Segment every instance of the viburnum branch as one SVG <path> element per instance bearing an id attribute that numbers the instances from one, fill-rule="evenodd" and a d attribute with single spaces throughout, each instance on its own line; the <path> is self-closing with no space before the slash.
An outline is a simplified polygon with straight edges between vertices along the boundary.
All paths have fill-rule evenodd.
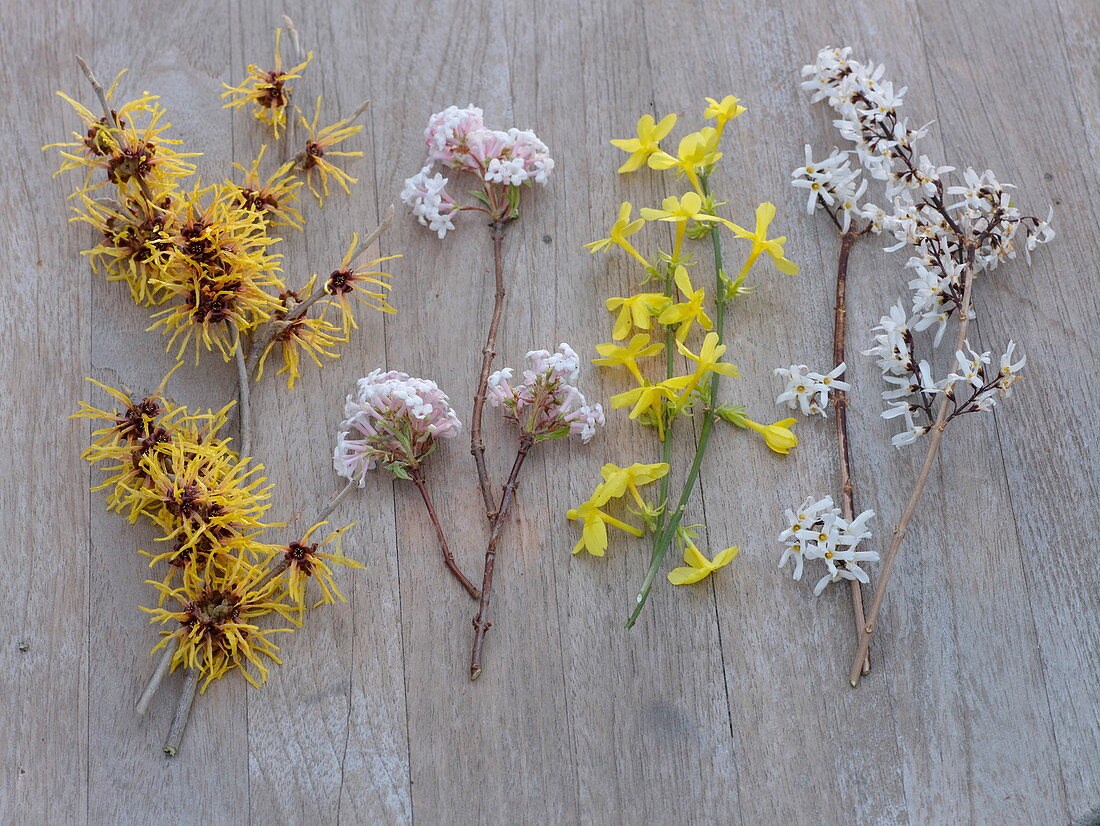
<path id="1" fill-rule="evenodd" d="M 483 414 L 488 381 L 495 355 L 496 340 L 502 315 L 506 292 L 503 268 L 503 249 L 502 245 L 506 224 L 503 220 L 496 220 L 490 226 L 493 249 L 495 289 L 493 310 L 487 332 L 485 345 L 482 350 L 482 360 L 473 405 L 470 430 L 471 440 L 471 450 L 477 471 L 478 483 L 485 507 L 485 514 L 491 526 L 495 524 L 497 512 L 485 457 L 485 447 L 482 431 Z"/>
<path id="2" fill-rule="evenodd" d="M 849 254 L 853 245 L 863 232 L 852 229 L 842 233 L 837 269 L 834 310 L 833 365 L 846 364 L 846 323 L 847 319 L 846 294 Z M 850 523 L 855 517 L 854 490 L 851 470 L 850 447 L 847 420 L 848 399 L 846 391 L 837 388 L 834 392 L 835 423 L 838 443 L 842 517 Z M 866 625 L 861 585 L 857 579 L 849 580 L 857 639 Z M 870 673 L 869 650 L 862 665 L 862 674 Z M 844 379 L 843 373 L 837 378 Z"/>
<path id="3" fill-rule="evenodd" d="M 473 621 L 475 632 L 471 655 L 470 680 L 476 680 L 482 671 L 481 657 L 485 634 L 492 624 L 487 619 L 490 605 L 497 548 L 504 524 L 514 498 L 521 470 L 528 453 L 535 442 L 532 434 L 524 432 L 520 437 L 519 446 L 509 477 L 503 488 L 500 504 L 493 517 L 490 537 L 486 551 L 479 608 L 478 612 Z"/>
<path id="4" fill-rule="evenodd" d="M 429 493 L 421 470 L 419 466 L 413 466 L 408 469 L 409 477 L 419 491 L 431 523 L 435 530 L 445 566 L 473 599 L 477 599 L 482 596 L 481 592 L 461 571 L 458 567 L 448 543 L 440 521 Z"/>
<path id="5" fill-rule="evenodd" d="M 950 413 L 950 398 L 945 396 L 941 403 L 931 432 L 923 463 L 902 515 L 894 530 L 892 541 L 882 560 L 882 567 L 849 676 L 849 682 L 854 687 L 858 686 L 863 664 L 866 659 L 871 639 L 894 564 L 909 524 L 918 506 L 939 450 Z M 958 327 L 956 339 L 956 350 L 961 351 L 967 338 L 974 271 L 975 242 L 967 240 L 967 257 L 963 278 L 963 294 L 962 301 L 956 316 Z"/>

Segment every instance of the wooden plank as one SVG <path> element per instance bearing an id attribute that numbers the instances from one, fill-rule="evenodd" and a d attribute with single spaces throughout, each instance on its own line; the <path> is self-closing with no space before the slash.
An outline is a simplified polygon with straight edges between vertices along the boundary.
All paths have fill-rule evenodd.
<path id="1" fill-rule="evenodd" d="M 833 432 L 827 422 L 800 424 L 804 443 L 784 461 L 742 432 L 718 431 L 690 512 L 713 549 L 739 543 L 742 557 L 706 585 L 675 589 L 662 582 L 634 631 L 620 630 L 645 566 L 644 547 L 619 540 L 603 560 L 568 557 L 576 533 L 563 511 L 588 495 L 600 465 L 657 450 L 618 412 L 592 445 L 547 444 L 529 460 L 500 558 L 484 676 L 466 680 L 473 605 L 444 574 L 413 488 L 376 476 L 335 517 L 356 522 L 344 545 L 367 569 L 340 574 L 350 603 L 320 609 L 283 646 L 286 663 L 259 692 L 227 679 L 199 700 L 182 755 L 169 762 L 158 754 L 180 681 L 172 677 L 143 722 L 131 710 L 150 668 L 147 569 L 135 550 L 152 542 L 84 493 L 84 423 L 61 420 L 88 393 L 83 375 L 147 390 L 169 365 L 147 316 L 77 260 L 87 233 L 66 225 L 63 183 L 47 181 L 56 159 L 37 149 L 72 123 L 54 87 L 86 95 L 70 55 L 84 52 L 103 78 L 130 64 L 129 89 L 162 93 L 178 135 L 207 152 L 200 165 L 210 181 L 254 154 L 264 134 L 246 114 L 221 111 L 218 86 L 268 55 L 283 6 L 243 4 L 129 8 L 78 3 L 55 20 L 14 8 L 3 33 L 4 137 L 19 159 L 0 194 L 11 228 L 1 239 L 10 281 L 0 354 L 9 366 L 0 401 L 14 439 L 1 459 L 3 515 L 14 553 L 0 595 L 12 618 L 0 662 L 14 689 L 5 692 L 0 821 L 81 823 L 220 822 L 753 822 L 894 823 L 1070 822 L 1100 800 L 1098 567 L 1086 526 L 1098 500 L 1096 390 L 1082 375 L 1097 360 L 1095 266 L 1100 250 L 1088 208 L 1097 180 L 1096 13 L 1087 0 L 1024 4 L 873 3 L 751 7 L 740 3 L 355 5 L 289 5 L 315 61 L 300 92 L 343 114 L 371 97 L 352 196 L 340 195 L 285 245 L 287 280 L 332 266 L 354 230 L 372 226 L 420 163 L 426 116 L 450 103 L 482 105 L 491 124 L 534 128 L 560 164 L 549 186 L 528 194 L 523 217 L 504 241 L 510 288 L 497 365 L 520 366 L 526 350 L 569 341 L 585 357 L 608 335 L 603 298 L 634 286 L 635 270 L 618 256 L 589 256 L 580 246 L 603 232 L 620 200 L 655 204 L 668 182 L 655 174 L 615 176 L 620 156 L 605 141 L 628 134 L 639 113 L 678 111 L 689 128 L 705 95 L 738 93 L 750 111 L 731 127 L 723 180 L 730 218 L 749 223 L 756 202 L 771 200 L 802 273 L 794 280 L 760 269 L 758 294 L 733 311 L 731 354 L 744 373 L 727 391 L 762 418 L 772 414 L 774 365 L 828 358 L 836 239 L 818 216 L 806 216 L 786 182 L 804 143 L 839 144 L 826 112 L 797 88 L 797 69 L 827 42 L 850 43 L 910 89 L 906 107 L 916 120 L 937 119 L 926 148 L 947 163 L 988 167 L 1019 186 L 1018 202 L 1039 212 L 1055 202 L 1058 242 L 979 281 L 978 342 L 995 350 L 1011 335 L 1030 357 L 1027 380 L 995 415 L 954 425 L 892 584 L 873 651 L 874 670 L 857 693 L 843 685 L 853 640 L 847 592 L 818 597 L 775 570 L 779 511 L 805 494 L 834 488 Z M 274 511 L 307 519 L 337 485 L 327 459 L 344 395 L 358 377 L 382 365 L 438 379 L 467 423 L 484 323 L 491 308 L 489 238 L 475 218 L 441 243 L 400 212 L 381 250 L 407 254 L 393 265 L 397 317 L 364 316 L 341 360 L 321 371 L 308 366 L 296 391 L 266 379 L 255 394 L 256 453 L 277 485 Z M 855 353 L 904 280 L 903 258 L 869 241 L 853 253 L 850 317 L 858 505 L 877 509 L 880 538 L 896 518 L 920 457 L 889 447 L 875 367 Z M 478 574 L 486 535 L 464 436 L 432 456 L 430 483 L 462 567 Z M 178 372 L 174 392 L 188 404 L 219 404 L 234 393 L 231 368 L 214 361 Z M 515 450 L 510 429 L 489 411 L 490 473 L 501 482 Z M 47 272 L 68 272 L 72 311 L 44 311 Z M 604 404 L 623 383 L 591 369 L 583 388 Z"/>

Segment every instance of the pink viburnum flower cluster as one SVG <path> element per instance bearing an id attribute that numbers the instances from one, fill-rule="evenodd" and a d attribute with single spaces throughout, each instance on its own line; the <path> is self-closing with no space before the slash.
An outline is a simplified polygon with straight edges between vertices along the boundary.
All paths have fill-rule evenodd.
<path id="1" fill-rule="evenodd" d="M 453 106 L 432 115 L 424 132 L 427 158 L 421 171 L 406 180 L 401 197 L 421 223 L 442 238 L 454 228 L 453 218 L 458 211 L 483 208 L 458 205 L 445 189 L 450 180 L 434 169 L 437 163 L 446 168 L 475 175 L 485 184 L 484 196 L 477 194 L 487 210 L 497 221 L 513 219 L 518 200 L 516 192 L 521 185 L 536 183 L 545 184 L 555 165 L 547 147 L 532 131 L 513 128 L 503 131 L 486 128 L 481 108 L 470 105 L 465 108 Z M 508 191 L 500 195 L 492 189 L 493 184 Z"/>
<path id="2" fill-rule="evenodd" d="M 333 463 L 338 475 L 364 486 L 366 472 L 375 468 L 379 462 L 395 473 L 416 464 L 434 448 L 436 438 L 453 438 L 461 429 L 461 423 L 451 407 L 448 397 L 433 380 L 411 377 L 405 372 L 375 370 L 359 380 L 356 394 L 348 394 L 345 406 L 345 417 L 338 434 Z"/>
<path id="3" fill-rule="evenodd" d="M 488 384 L 488 399 L 492 405 L 502 407 L 506 417 L 514 420 L 537 441 L 578 435 L 583 443 L 588 443 L 595 434 L 596 428 L 606 423 L 601 404 L 588 405 L 584 396 L 575 386 L 579 376 L 579 357 L 568 344 L 562 343 L 554 354 L 544 350 L 530 351 L 526 357 L 530 366 L 523 374 L 523 384 L 510 385 L 513 374 L 512 368 L 506 368 L 491 374 Z"/>

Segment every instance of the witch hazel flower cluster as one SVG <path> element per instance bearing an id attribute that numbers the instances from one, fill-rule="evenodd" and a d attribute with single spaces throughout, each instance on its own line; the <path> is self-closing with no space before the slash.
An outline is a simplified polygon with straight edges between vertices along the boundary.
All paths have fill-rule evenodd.
<path id="1" fill-rule="evenodd" d="M 454 229 L 454 219 L 459 211 L 472 210 L 488 213 L 494 222 L 506 222 L 518 216 L 519 189 L 524 185 L 546 184 L 555 165 L 548 148 L 534 132 L 515 128 L 496 130 L 485 126 L 481 109 L 471 104 L 464 108 L 452 106 L 432 115 L 424 132 L 427 157 L 421 171 L 406 180 L 401 197 L 422 225 L 426 226 L 441 238 Z M 445 188 L 451 180 L 437 170 L 437 166 L 460 173 L 468 173 L 480 179 L 483 188 L 473 194 L 481 205 L 458 205 Z"/>
<path id="2" fill-rule="evenodd" d="M 846 371 L 846 364 L 842 362 L 826 375 L 811 370 L 805 365 L 791 365 L 786 368 L 776 368 L 773 373 L 787 381 L 785 389 L 776 398 L 776 405 L 785 405 L 790 409 L 800 409 L 803 415 L 819 415 L 827 418 L 827 409 L 832 400 L 830 394 L 839 391 L 848 391 L 851 386 L 839 378 Z"/>
<path id="3" fill-rule="evenodd" d="M 575 386 L 579 378 L 579 357 L 568 344 L 562 343 L 554 354 L 543 349 L 527 352 L 528 369 L 523 372 L 523 383 L 512 385 L 513 368 L 505 368 L 492 374 L 488 382 L 488 402 L 502 409 L 506 417 L 517 422 L 525 433 L 530 435 L 535 442 L 575 435 L 586 445 L 606 421 L 601 404 L 588 405 L 584 395 Z"/>
<path id="4" fill-rule="evenodd" d="M 376 370 L 358 381 L 357 392 L 348 395 L 333 457 L 334 468 L 338 474 L 361 487 L 365 484 L 366 473 L 380 464 L 398 476 L 405 476 L 409 467 L 415 467 L 433 450 L 437 439 L 452 438 L 460 432 L 461 424 L 446 395 L 434 381 L 412 377 L 405 372 Z"/>
<path id="5" fill-rule="evenodd" d="M 792 559 L 794 563 L 793 580 L 801 580 L 806 561 L 821 560 L 826 571 L 815 585 L 814 594 L 819 596 L 827 586 L 840 580 L 852 580 L 864 583 L 870 582 L 868 576 L 858 563 L 879 561 L 879 554 L 875 551 L 857 550 L 858 543 L 872 536 L 866 525 L 876 515 L 870 510 L 864 511 L 850 521 L 843 518 L 829 495 L 817 501 L 811 495 L 798 508 L 785 510 L 786 526 L 777 539 L 785 548 L 778 567 L 784 568 Z"/>

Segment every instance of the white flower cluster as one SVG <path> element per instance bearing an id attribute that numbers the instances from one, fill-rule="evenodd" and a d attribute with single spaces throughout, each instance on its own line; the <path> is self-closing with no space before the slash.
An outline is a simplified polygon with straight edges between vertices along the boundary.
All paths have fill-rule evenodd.
<path id="1" fill-rule="evenodd" d="M 792 186 L 808 190 L 807 212 L 812 213 L 816 207 L 826 208 L 839 219 L 841 232 L 848 232 L 853 217 L 868 217 L 864 214 L 869 208 L 875 216 L 879 209 L 871 205 L 861 206 L 859 200 L 867 188 L 867 181 L 862 178 L 862 168 L 851 168 L 850 152 L 834 149 L 828 157 L 821 161 L 814 161 L 811 146 L 807 144 L 805 148 L 805 163 L 792 171 Z"/>
<path id="2" fill-rule="evenodd" d="M 578 435 L 583 443 L 588 443 L 595 434 L 597 427 L 604 425 L 605 419 L 601 404 L 589 405 L 584 396 L 575 386 L 579 376 L 579 357 L 568 344 L 562 343 L 555 354 L 545 350 L 530 351 L 527 356 L 530 367 L 524 371 L 522 384 L 512 386 L 513 368 L 505 368 L 492 374 L 488 382 L 488 400 L 495 406 L 503 407 L 506 417 L 513 419 L 537 441 L 572 435 Z"/>
<path id="3" fill-rule="evenodd" d="M 439 173 L 432 174 L 432 167 L 428 164 L 412 177 L 405 180 L 405 184 L 400 196 L 402 201 L 409 207 L 420 223 L 436 233 L 440 239 L 444 238 L 447 232 L 454 229 L 453 217 L 457 209 L 453 200 L 447 192 L 445 188 L 450 180 Z"/>
<path id="4" fill-rule="evenodd" d="M 946 420 L 968 413 L 991 411 L 1000 398 L 1010 396 L 1010 388 L 1018 379 L 1027 359 L 1022 356 L 1014 362 L 1016 345 L 1011 340 L 1000 358 L 999 370 L 994 376 L 987 368 L 991 363 L 991 352 L 978 354 L 965 342 L 966 351 L 956 351 L 954 371 L 941 380 L 934 379 L 929 361 L 914 359 L 913 319 L 907 316 L 904 306 L 899 301 L 874 329 L 876 345 L 863 353 L 876 358 L 884 379 L 892 387 L 881 394 L 889 406 L 882 414 L 883 418 L 903 418 L 904 430 L 892 437 L 891 443 L 897 447 L 913 443 L 930 429 L 933 421 L 932 400 L 936 394 L 946 394 L 952 407 Z M 960 398 L 964 385 L 970 388 L 970 397 Z M 916 422 L 914 414 L 922 420 Z"/>
<path id="5" fill-rule="evenodd" d="M 832 498 L 828 496 L 819 500 L 809 497 L 796 509 L 784 510 L 787 525 L 777 540 L 785 546 L 779 565 L 782 569 L 792 558 L 794 562 L 793 580 L 801 580 L 805 560 L 822 560 L 827 571 L 814 587 L 814 594 L 819 595 L 828 584 L 844 579 L 867 583 L 869 579 L 865 571 L 858 566 L 860 562 L 879 562 L 879 554 L 874 551 L 860 551 L 856 549 L 861 540 L 873 536 L 865 526 L 875 516 L 872 510 L 864 511 L 849 522 L 841 517 L 841 511 L 835 507 Z"/>
<path id="6" fill-rule="evenodd" d="M 363 486 L 366 472 L 375 468 L 379 462 L 387 466 L 399 466 L 417 462 L 430 452 L 437 438 L 453 438 L 461 431 L 461 423 L 451 407 L 447 396 L 434 381 L 412 377 L 402 372 L 375 370 L 358 381 L 357 394 L 348 394 L 345 406 L 345 418 L 340 427 L 334 452 L 333 465 L 338 474 Z"/>
<path id="7" fill-rule="evenodd" d="M 814 162 L 808 147 L 805 165 L 794 172 L 794 185 L 809 190 L 809 209 L 825 208 L 845 233 L 856 216 L 867 222 L 863 228 L 892 235 L 895 242 L 888 250 L 911 248 L 906 267 L 912 271 L 910 307 L 899 301 L 874 329 L 877 344 L 865 353 L 875 356 L 891 389 L 882 394 L 891 404 L 884 417 L 903 417 L 907 429 L 893 439 L 895 445 L 909 444 L 927 431 L 931 421 L 931 399 L 935 393 L 948 393 L 959 407 L 954 413 L 991 409 L 999 384 L 986 390 L 980 400 L 960 402 L 952 396 L 955 378 L 934 379 L 930 362 L 915 357 L 913 333 L 933 329 L 932 348 L 939 347 L 949 319 L 962 307 L 966 269 L 975 274 L 993 269 L 1022 250 L 1029 260 L 1031 250 L 1054 239 L 1050 211 L 1046 219 L 1022 215 L 1009 196 L 1012 185 L 998 183 L 991 171 L 964 170 L 961 185 L 945 185 L 944 177 L 955 167 L 939 166 L 915 151 L 915 145 L 927 132 L 927 125 L 914 130 L 898 112 L 906 91 L 883 79 L 883 66 L 851 60 L 851 48 L 821 50 L 814 64 L 803 67 L 803 87 L 814 93 L 814 100 L 825 100 L 838 116 L 833 125 L 855 146 L 850 152 L 835 151 L 824 161 Z M 857 202 L 865 188 L 857 183 L 859 170 L 851 167 L 853 156 L 871 177 L 885 181 L 890 210 Z M 1018 378 L 1010 347 L 1006 366 L 1013 381 Z M 916 423 L 912 416 L 923 412 L 926 422 Z"/>
<path id="8" fill-rule="evenodd" d="M 787 368 L 775 368 L 774 374 L 785 379 L 787 383 L 786 388 L 776 399 L 776 405 L 786 404 L 789 409 L 799 408 L 804 415 L 819 415 L 826 417 L 831 391 L 847 391 L 851 386 L 838 378 L 846 371 L 846 364 L 842 363 L 826 374 L 810 371 L 806 365 L 791 365 Z"/>
<path id="9" fill-rule="evenodd" d="M 518 187 L 526 183 L 546 184 L 555 164 L 548 148 L 532 131 L 512 128 L 505 131 L 489 129 L 484 125 L 482 109 L 471 105 L 464 108 L 452 106 L 432 115 L 424 132 L 427 158 L 424 166 L 418 174 L 406 180 L 400 197 L 412 210 L 422 225 L 427 226 L 441 238 L 454 228 L 453 217 L 460 209 L 445 189 L 449 180 L 438 173 L 433 174 L 433 166 L 437 163 L 454 170 L 474 174 L 486 182 L 507 187 Z"/>

